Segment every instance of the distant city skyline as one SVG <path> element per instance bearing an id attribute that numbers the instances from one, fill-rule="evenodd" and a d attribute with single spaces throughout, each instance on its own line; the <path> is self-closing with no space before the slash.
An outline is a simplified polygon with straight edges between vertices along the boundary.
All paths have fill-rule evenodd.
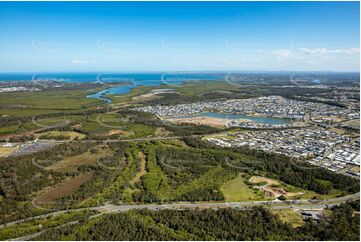
<path id="1" fill-rule="evenodd" d="M 314 71 L 359 72 L 360 60 L 360 10 L 359 2 L 0 2 L 0 72 L 121 72 L 200 71 Z"/>

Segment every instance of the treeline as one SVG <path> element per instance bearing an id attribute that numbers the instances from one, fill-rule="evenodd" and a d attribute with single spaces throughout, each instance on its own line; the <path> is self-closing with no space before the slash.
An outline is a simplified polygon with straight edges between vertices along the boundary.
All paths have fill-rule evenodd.
<path id="1" fill-rule="evenodd" d="M 139 241 L 150 240 L 214 240 L 218 241 L 273 240 L 285 240 L 290 241 L 294 240 L 321 241 L 360 241 L 360 216 L 354 213 L 359 212 L 359 202 L 349 203 L 332 208 L 330 212 L 326 212 L 319 221 L 308 219 L 302 227 L 294 228 L 289 224 L 282 222 L 278 217 L 262 207 L 258 207 L 245 211 L 233 209 L 224 209 L 214 210 L 210 209 L 200 210 L 185 210 L 181 211 L 169 210 L 162 210 L 156 211 L 146 210 L 132 211 L 119 214 L 108 214 L 92 221 L 84 221 L 76 225 L 70 225 L 55 229 L 50 229 L 34 239 L 37 240 L 120 240 L 135 240 Z"/>

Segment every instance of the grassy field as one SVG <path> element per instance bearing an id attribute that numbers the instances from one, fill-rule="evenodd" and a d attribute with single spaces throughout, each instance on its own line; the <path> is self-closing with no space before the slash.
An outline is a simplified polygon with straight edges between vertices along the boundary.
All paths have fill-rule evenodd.
<path id="1" fill-rule="evenodd" d="M 8 125 L 10 126 L 0 127 L 0 136 L 8 135 L 13 134 L 17 134 L 15 133 L 21 132 L 20 127 L 20 125 Z"/>
<path id="2" fill-rule="evenodd" d="M 239 176 L 232 180 L 227 182 L 226 183 L 222 185 L 221 190 L 227 202 L 233 202 L 248 201 L 261 200 L 264 198 L 260 192 L 255 190 L 251 188 L 246 184 L 244 183 L 244 179 L 240 174 Z"/>
<path id="3" fill-rule="evenodd" d="M 75 138 L 79 139 L 83 139 L 85 136 L 86 135 L 77 132 L 71 131 L 51 131 L 47 132 L 36 134 L 36 137 L 42 139 L 57 139 L 62 138 L 70 140 L 74 140 Z"/>
<path id="4" fill-rule="evenodd" d="M 301 215 L 293 210 L 291 209 L 285 209 L 283 210 L 270 210 L 271 212 L 277 216 L 278 216 L 279 219 L 285 223 L 291 224 L 290 225 L 294 228 L 301 227 L 305 223 Z"/>
<path id="5" fill-rule="evenodd" d="M 287 184 L 276 179 L 272 179 L 265 177 L 257 176 L 253 176 L 250 180 L 251 183 L 254 183 L 254 185 L 260 184 L 263 185 L 268 184 L 266 185 L 264 190 L 266 191 L 270 191 L 273 189 L 280 189 L 280 190 L 285 192 L 284 196 L 290 199 L 314 199 L 312 198 L 321 199 L 325 199 L 334 198 L 343 194 L 345 193 L 341 191 L 336 189 L 332 189 L 328 194 L 319 194 L 315 192 L 308 190 L 303 189 Z"/>
<path id="6" fill-rule="evenodd" d="M 87 152 L 76 156 L 69 157 L 63 160 L 57 162 L 51 165 L 46 168 L 47 170 L 51 170 L 59 172 L 69 172 L 74 170 L 78 167 L 89 164 L 95 164 L 96 160 L 96 156 L 91 154 L 89 153 L 91 152 Z"/>

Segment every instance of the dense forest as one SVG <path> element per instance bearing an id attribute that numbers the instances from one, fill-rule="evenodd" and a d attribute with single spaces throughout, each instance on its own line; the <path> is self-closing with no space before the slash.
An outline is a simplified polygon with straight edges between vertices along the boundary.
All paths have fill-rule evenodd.
<path id="1" fill-rule="evenodd" d="M 186 210 L 180 211 L 168 210 L 152 211 L 148 210 L 132 211 L 119 214 L 111 214 L 102 216 L 93 220 L 84 221 L 76 225 L 66 226 L 56 229 L 51 229 L 34 239 L 39 240 L 155 240 L 235 240 L 239 241 L 246 240 L 326 240 L 330 241 L 335 240 L 342 240 L 359 241 L 360 237 L 359 222 L 360 224 L 359 209 L 359 201 L 341 205 L 333 208 L 329 211 L 319 220 L 308 219 L 302 227 L 294 228 L 289 224 L 282 222 L 277 215 L 274 215 L 266 209 L 259 207 L 247 211 L 243 211 L 234 209 L 204 210 Z"/>

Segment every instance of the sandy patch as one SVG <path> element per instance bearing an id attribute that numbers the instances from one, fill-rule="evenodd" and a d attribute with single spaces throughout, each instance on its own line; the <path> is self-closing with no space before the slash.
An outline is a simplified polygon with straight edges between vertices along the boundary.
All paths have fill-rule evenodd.
<path id="1" fill-rule="evenodd" d="M 184 124 L 203 125 L 217 127 L 223 127 L 226 125 L 227 121 L 226 119 L 210 117 L 191 117 L 187 118 L 168 118 L 167 120 L 175 124 L 179 124 L 183 123 Z"/>
<path id="2" fill-rule="evenodd" d="M 124 135 L 128 135 L 129 133 L 129 132 L 121 130 L 111 130 L 107 132 L 106 135 L 106 136 L 110 136 L 116 134 Z"/>
<path id="3" fill-rule="evenodd" d="M 266 196 L 269 197 L 275 197 L 286 196 L 286 197 L 299 195 L 303 195 L 305 193 L 299 192 L 296 193 L 288 192 L 283 188 L 280 186 L 280 182 L 277 181 L 269 178 L 257 176 L 252 176 L 249 181 L 254 184 L 263 183 L 267 183 L 267 184 L 259 186 L 254 186 L 255 189 L 258 189 L 264 191 Z"/>
<path id="4" fill-rule="evenodd" d="M 15 147 L 0 147 L 0 157 L 6 157 L 10 155 L 12 153 L 18 148 Z"/>

